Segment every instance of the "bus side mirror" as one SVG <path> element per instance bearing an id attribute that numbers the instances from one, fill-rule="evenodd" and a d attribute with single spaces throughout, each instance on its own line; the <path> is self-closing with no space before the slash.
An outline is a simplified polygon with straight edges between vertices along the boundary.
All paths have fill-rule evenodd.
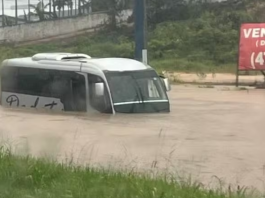
<path id="1" fill-rule="evenodd" d="M 96 96 L 104 96 L 104 83 L 96 83 L 95 86 L 95 92 Z"/>
<path id="2" fill-rule="evenodd" d="M 167 92 L 168 90 L 168 93 L 171 89 L 171 87 L 169 79 L 165 77 L 160 75 L 160 77 L 163 82 L 165 86 Z"/>

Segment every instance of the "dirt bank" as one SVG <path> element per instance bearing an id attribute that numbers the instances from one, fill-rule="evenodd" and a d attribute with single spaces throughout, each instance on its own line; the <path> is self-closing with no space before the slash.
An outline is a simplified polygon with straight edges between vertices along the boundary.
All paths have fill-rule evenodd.
<path id="1" fill-rule="evenodd" d="M 187 73 L 174 72 L 170 73 L 168 72 L 164 72 L 164 76 L 165 75 L 170 78 L 173 82 L 182 83 L 200 83 L 217 84 L 230 85 L 234 85 L 236 81 L 236 75 L 232 74 L 218 73 L 214 74 L 210 73 L 203 74 Z M 254 85 L 264 83 L 264 77 L 263 75 L 241 76 L 243 75 L 239 76 L 239 84 L 244 85 Z"/>

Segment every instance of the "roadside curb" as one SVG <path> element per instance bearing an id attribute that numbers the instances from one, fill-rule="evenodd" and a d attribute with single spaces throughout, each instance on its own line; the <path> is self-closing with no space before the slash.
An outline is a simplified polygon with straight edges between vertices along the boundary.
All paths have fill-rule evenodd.
<path id="1" fill-rule="evenodd" d="M 203 77 L 195 73 L 189 73 L 169 72 L 165 72 L 164 75 L 165 77 L 169 78 L 172 84 L 187 84 L 215 86 L 217 85 L 228 86 L 236 86 L 236 77 L 234 74 L 224 73 L 209 74 L 205 74 Z M 238 86 L 247 86 L 261 88 L 265 88 L 264 76 L 262 75 L 251 75 L 247 76 L 243 75 L 245 76 L 239 76 Z"/>

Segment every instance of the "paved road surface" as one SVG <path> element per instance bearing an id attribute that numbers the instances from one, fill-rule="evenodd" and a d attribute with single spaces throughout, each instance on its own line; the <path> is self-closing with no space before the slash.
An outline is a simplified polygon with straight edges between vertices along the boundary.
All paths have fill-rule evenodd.
<path id="1" fill-rule="evenodd" d="M 84 116 L 80 115 L 52 115 L 25 113 L 4 109 L 0 109 L 0 123 L 3 140 L 10 142 L 13 146 L 17 145 L 17 153 L 28 153 L 40 156 L 45 154 L 63 159 L 73 156 L 78 163 L 98 163 L 106 165 L 110 163 L 116 167 L 120 166 L 151 169 L 152 165 L 158 168 L 165 168 L 172 171 L 176 171 L 180 174 L 187 172 L 193 174 L 194 179 L 199 179 L 208 184 L 213 174 L 235 184 L 251 185 L 263 190 L 263 182 L 265 178 L 265 148 L 264 144 L 265 138 L 265 90 L 235 91 L 222 91 L 218 88 L 214 89 L 208 89 L 180 86 L 174 86 L 170 95 L 172 110 L 171 114 L 139 115 L 119 115 L 115 116 L 105 115 Z"/>

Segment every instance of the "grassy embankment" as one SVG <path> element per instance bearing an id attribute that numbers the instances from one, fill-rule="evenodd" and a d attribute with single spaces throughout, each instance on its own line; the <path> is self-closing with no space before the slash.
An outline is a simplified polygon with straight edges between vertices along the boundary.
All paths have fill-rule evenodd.
<path id="1" fill-rule="evenodd" d="M 65 165 L 52 161 L 48 161 L 44 159 L 37 159 L 30 157 L 21 157 L 15 156 L 5 149 L 1 148 L 0 153 L 0 197 L 7 198 L 34 198 L 58 198 L 62 197 L 67 198 L 80 198 L 84 197 L 103 198 L 127 198 L 131 197 L 146 198 L 222 198 L 257 197 L 252 194 L 247 196 L 245 189 L 240 189 L 234 192 L 221 190 L 208 190 L 198 183 L 184 182 L 174 181 L 173 177 L 169 178 L 163 177 L 151 178 L 151 177 L 130 172 L 117 172 L 109 170 L 75 167 L 71 165 Z"/>
<path id="2" fill-rule="evenodd" d="M 161 4 L 149 5 L 156 7 L 148 13 L 148 56 L 151 65 L 160 72 L 164 70 L 176 72 L 203 73 L 235 73 L 238 56 L 239 30 L 242 23 L 251 22 L 261 22 L 263 18 L 263 13 L 262 0 L 247 0 L 238 4 L 233 1 L 210 3 L 200 3 L 194 4 L 194 0 L 189 3 L 185 3 L 181 6 L 170 1 L 161 1 Z M 29 56 L 39 52 L 61 51 L 86 53 L 94 57 L 123 57 L 134 58 L 134 29 L 122 27 L 115 31 L 109 31 L 99 32 L 93 35 L 88 36 L 80 36 L 74 39 L 70 38 L 55 42 L 53 41 L 43 44 L 20 47 L 0 46 L 0 61 L 6 58 L 12 57 Z M 171 7 L 164 6 L 170 3 Z M 259 72 L 249 72 L 256 74 Z"/>
<path id="3" fill-rule="evenodd" d="M 221 49 L 216 49 L 216 52 L 213 52 L 208 45 L 212 45 L 214 44 L 210 41 L 203 45 L 205 41 L 201 41 L 205 37 L 204 33 L 196 33 L 195 35 L 196 30 L 191 30 L 188 32 L 183 31 L 183 24 L 192 27 L 194 22 L 166 22 L 157 26 L 154 30 L 150 30 L 148 37 L 149 55 L 150 64 L 160 72 L 163 70 L 178 72 L 200 73 L 204 72 L 215 73 L 235 73 L 236 58 L 236 42 L 229 43 L 229 47 L 225 42 Z M 36 53 L 43 52 L 53 52 L 57 51 L 86 53 L 94 57 L 123 57 L 134 58 L 134 45 L 133 30 L 128 28 L 122 28 L 114 32 L 107 31 L 98 33 L 93 35 L 79 36 L 75 38 L 66 39 L 58 41 L 51 41 L 46 43 L 17 47 L 11 46 L 0 46 L 0 61 L 6 58 L 14 57 L 31 56 Z M 231 50 L 231 45 L 235 45 Z M 220 38 L 220 35 L 215 36 Z M 227 49 L 230 49 L 229 53 Z"/>

